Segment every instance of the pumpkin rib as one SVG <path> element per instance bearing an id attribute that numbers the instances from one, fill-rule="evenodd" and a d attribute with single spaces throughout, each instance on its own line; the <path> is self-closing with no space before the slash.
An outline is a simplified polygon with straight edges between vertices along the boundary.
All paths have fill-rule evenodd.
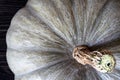
<path id="1" fill-rule="evenodd" d="M 100 22 L 102 12 L 107 5 L 109 4 L 110 0 L 107 0 L 102 2 L 104 4 L 101 4 L 100 8 L 97 10 L 95 18 L 92 24 L 88 30 L 90 30 L 88 32 L 86 31 L 87 32 L 86 35 L 87 33 L 86 41 L 90 43 L 88 40 L 93 40 L 91 38 L 92 33 L 95 34 L 94 31 L 97 29 L 95 27 L 99 26 L 99 24 L 101 21 Z M 91 34 L 89 34 L 90 32 Z M 95 7 L 95 9 L 96 9 L 96 8 Z M 98 26 L 95 26 L 96 25 Z"/>
<path id="2" fill-rule="evenodd" d="M 58 37 L 66 43 L 68 44 L 67 48 L 69 45 L 69 48 L 74 46 L 71 45 L 71 44 L 62 37 L 54 30 L 48 25 L 45 23 L 47 26 L 47 28 L 51 31 Z M 42 20 L 39 18 L 35 15 L 32 14 L 35 14 L 31 11 L 30 11 L 28 6 L 26 7 L 31 14 L 36 18 L 39 20 Z"/>
<path id="3" fill-rule="evenodd" d="M 29 48 L 27 46 L 29 43 L 26 42 L 27 40 L 32 41 L 33 39 L 32 38 L 34 38 L 34 40 L 36 40 L 36 41 L 43 41 L 44 42 L 43 39 L 35 35 L 35 34 L 32 34 L 28 32 L 28 33 L 20 33 L 21 36 L 18 38 L 21 41 L 16 43 L 19 43 L 17 48 L 17 46 L 15 47 L 16 49 L 25 50 L 25 49 L 30 50 L 30 49 L 34 50 L 36 48 L 36 51 L 38 48 L 45 48 L 46 47 L 48 48 L 48 47 L 51 47 L 49 46 L 49 43 L 48 46 L 46 45 L 45 47 L 43 43 L 41 45 L 36 43 L 36 42 L 32 42 L 33 45 L 31 45 L 31 48 L 30 48 L 30 45 Z M 23 39 L 24 37 L 22 37 L 22 35 L 26 35 L 27 38 L 24 39 L 23 41 Z M 17 38 L 17 35 L 19 35 L 19 34 L 16 34 L 16 36 L 14 36 L 14 38 Z M 51 41 L 47 41 L 48 43 Z M 57 49 L 57 45 L 56 45 L 56 49 Z M 21 30 L 21 31 L 24 31 L 24 30 Z M 23 46 L 20 45 L 23 44 Z M 58 50 L 61 49 L 59 48 Z M 30 44 L 32 43 L 30 42 Z M 52 48 L 51 48 L 52 51 Z M 37 45 L 35 46 L 35 45 Z M 20 30 L 20 29 L 19 29 Z M 29 34 L 28 33 L 29 33 Z M 26 39 L 26 40 L 25 39 Z M 21 42 L 22 41 L 22 42 Z M 53 48 L 54 49 L 54 48 Z"/>
<path id="4" fill-rule="evenodd" d="M 59 3 L 59 0 L 57 1 L 56 0 L 51 1 L 53 3 L 53 6 L 54 6 L 55 10 L 57 12 L 57 14 L 59 14 L 63 16 L 61 19 L 61 16 L 60 17 L 58 16 L 62 22 L 63 24 L 65 22 L 65 25 L 67 25 L 68 27 L 73 27 L 72 29 L 74 29 L 73 31 L 74 31 L 74 33 L 75 35 L 74 36 L 76 37 L 76 27 L 75 27 L 74 16 L 73 17 L 72 4 L 70 0 L 60 0 L 60 3 Z M 70 22 L 68 23 L 66 22 L 66 20 L 65 20 L 64 16 L 66 17 L 67 16 L 68 18 L 71 17 L 68 21 L 71 20 L 72 21 L 72 26 L 69 25 L 70 24 Z M 76 38 L 73 38 L 74 45 L 77 45 L 77 41 Z M 70 15 L 65 13 L 64 11 L 66 11 L 66 12 L 70 12 Z M 73 36 L 71 35 L 72 33 L 69 32 L 70 36 Z M 62 6 L 63 8 L 61 8 L 60 4 L 62 5 L 64 5 Z M 65 16 L 64 14 L 66 14 Z M 62 19 L 64 19 L 62 20 Z M 68 4 L 69 3 L 69 4 Z M 63 6 L 64 6 L 64 7 Z M 71 15 L 71 16 L 70 16 Z M 72 31 L 72 30 L 71 30 Z"/>
<path id="5" fill-rule="evenodd" d="M 39 52 L 39 54 L 37 50 L 36 52 L 34 51 L 24 51 L 26 52 L 22 51 L 18 51 L 20 52 L 13 50 L 8 50 L 7 53 L 7 60 L 9 63 L 10 67 L 15 74 L 16 75 L 23 75 L 29 73 L 33 71 L 47 67 L 57 64 L 60 62 L 64 62 L 65 60 L 69 60 L 69 57 L 65 56 L 65 54 L 55 53 L 49 52 L 45 53 L 47 52 Z M 46 54 L 50 53 L 49 54 L 49 55 Z M 23 58 L 22 59 L 22 60 L 19 59 Z M 39 63 L 41 64 L 36 64 Z M 28 65 L 23 65 L 26 64 Z M 12 57 L 13 56 L 15 57 Z M 12 65 L 14 66 L 11 66 Z M 20 67 L 17 67 L 18 66 Z"/>
<path id="6" fill-rule="evenodd" d="M 99 34 L 101 33 L 102 35 L 103 31 L 105 32 L 105 30 L 109 30 L 109 27 L 111 27 L 112 28 L 112 26 L 109 26 L 111 24 L 111 21 L 113 21 L 114 17 L 116 19 L 117 22 L 117 19 L 119 17 L 119 14 L 118 14 L 119 12 L 117 13 L 116 10 L 118 10 L 118 8 L 117 9 L 114 7 L 119 6 L 120 4 L 117 5 L 115 5 L 115 3 L 114 4 L 112 2 L 115 2 L 115 1 L 110 1 L 108 5 L 106 5 L 106 7 L 104 8 L 103 13 L 101 14 L 101 18 L 103 18 L 103 19 L 101 19 L 102 22 L 101 22 L 101 25 L 99 25 L 97 30 L 96 33 L 92 33 L 91 36 L 93 36 L 93 37 L 91 37 L 91 40 L 93 40 L 94 41 L 95 39 L 94 38 L 99 39 L 95 37 L 99 35 L 96 35 L 98 32 Z M 106 34 L 105 36 L 109 35 L 109 33 Z M 106 29 L 104 29 L 106 25 L 107 26 Z M 117 29 L 116 30 L 113 30 L 113 32 L 116 31 Z M 113 12 L 116 12 L 116 13 L 113 14 Z M 103 22 L 103 21 L 106 21 L 106 22 Z M 104 37 L 101 37 L 101 38 L 104 38 Z M 109 17 L 107 17 L 108 15 Z M 111 7 L 112 7 L 112 10 Z M 115 6 L 113 7 L 113 6 Z M 120 7 L 119 8 L 120 9 Z M 112 20 L 110 21 L 110 20 Z M 104 25 L 104 24 L 106 24 Z M 102 31 L 102 30 L 104 30 Z M 115 11 L 114 11 L 115 10 Z M 106 17 L 107 17 L 107 18 Z M 108 21 L 109 20 L 109 21 Z M 109 23 L 108 22 L 109 22 Z M 112 23 L 113 23 L 113 22 Z M 119 23 L 119 22 L 118 22 Z M 99 23 L 100 24 L 100 23 Z M 108 24 L 107 23 L 108 23 Z M 116 24 L 117 24 L 117 23 Z M 96 24 L 97 25 L 97 24 Z M 109 25 L 108 24 L 109 24 Z M 95 28 L 96 29 L 96 28 Z M 100 31 L 101 30 L 101 31 Z"/>
<path id="7" fill-rule="evenodd" d="M 63 39 L 67 41 L 67 43 L 71 44 L 69 45 L 75 45 L 70 41 L 72 40 L 68 39 L 68 35 L 67 37 L 66 34 L 71 35 L 69 33 L 69 32 L 73 32 L 74 28 L 73 30 L 68 29 L 72 27 L 70 25 L 69 27 L 62 23 L 61 22 L 58 16 L 56 11 L 55 10 L 51 4 L 50 2 L 49 7 L 46 7 L 48 6 L 44 6 L 48 3 L 44 2 L 41 2 L 41 4 L 38 4 L 41 6 L 42 4 L 45 8 L 45 10 L 46 8 L 48 13 L 54 11 L 52 12 L 54 13 L 50 13 L 49 16 L 49 17 L 47 15 L 43 15 L 41 12 L 39 15 L 39 10 L 38 10 L 34 8 L 38 6 L 34 5 L 30 5 L 30 0 L 27 5 L 27 7 L 28 5 L 30 9 L 32 9 L 31 13 L 32 11 L 34 15 L 35 15 L 39 18 L 43 20 L 46 24 L 49 24 L 49 27 L 55 32 L 63 38 Z M 36 12 L 38 12 L 38 14 L 34 14 Z M 63 31 L 67 32 L 66 33 L 65 35 L 64 32 Z M 49 8 L 50 7 L 52 7 L 50 10 L 49 9 Z M 53 17 L 55 19 L 53 22 Z M 69 37 L 69 38 L 73 39 L 72 38 L 72 37 Z M 61 34 L 61 30 L 62 28 L 62 32 Z M 73 37 L 75 34 L 73 35 L 72 33 Z M 46 17 L 47 17 L 49 18 L 45 18 Z M 60 28 L 59 30 L 57 29 Z M 43 8 L 42 10 L 44 10 Z M 50 19 L 52 20 L 49 20 Z"/>
<path id="8" fill-rule="evenodd" d="M 85 37 L 87 38 L 88 37 L 90 36 L 85 35 L 86 33 L 85 33 L 85 30 L 87 29 L 87 31 L 89 31 L 89 32 L 87 32 L 88 34 L 89 35 L 90 32 L 90 30 L 88 30 L 87 28 L 93 28 L 93 26 L 92 25 L 90 25 L 91 23 L 90 22 L 92 19 L 91 20 L 88 20 L 90 24 L 88 24 L 88 27 L 87 24 L 85 23 L 85 19 L 87 19 L 87 18 L 85 18 L 86 17 L 85 15 L 87 15 L 87 12 L 89 12 L 89 11 L 87 11 L 87 8 L 89 8 L 89 7 L 87 7 L 87 3 L 89 3 L 89 2 L 86 1 L 73 1 L 73 12 L 74 12 L 74 15 L 76 19 L 76 22 L 78 22 L 78 20 L 80 20 L 79 23 L 75 23 L 80 25 L 77 25 L 77 27 L 78 29 L 77 29 L 78 31 L 77 32 L 79 32 L 79 33 L 77 33 L 78 36 L 79 38 L 82 37 L 81 40 L 79 40 L 79 43 L 77 43 L 81 45 L 81 41 L 83 41 L 82 44 L 87 42 L 85 42 Z M 91 17 L 91 18 L 95 16 L 96 17 L 95 15 L 97 15 L 97 13 L 99 13 L 99 9 L 96 8 L 96 7 L 91 7 L 90 10 L 91 10 L 91 8 L 95 8 L 95 10 L 97 9 L 97 11 L 94 11 L 94 14 L 92 15 L 92 17 L 91 16 L 88 16 Z M 101 4 L 102 3 L 106 2 L 106 1 L 103 1 L 101 3 L 99 3 L 99 5 L 97 6 L 99 8 L 99 6 L 101 4 L 101 8 L 103 4 Z M 97 3 L 97 1 L 93 3 L 93 4 Z M 80 27 L 85 27 L 80 29 Z M 77 9 L 78 6 L 81 6 Z M 90 1 L 90 3 L 92 3 L 92 1 Z M 80 14 L 80 18 L 78 18 Z M 79 24 L 80 22 L 81 21 L 81 24 Z M 92 21 L 92 22 L 95 22 L 95 21 Z M 79 12 L 79 14 L 77 14 Z M 77 18 L 76 16 L 78 16 Z M 82 31 L 81 29 L 83 29 Z M 82 33 L 80 34 L 80 32 Z M 82 25 L 82 26 L 79 26 Z M 89 26 L 92 26 L 92 27 Z M 85 37 L 82 36 L 85 36 Z M 78 4 L 80 4 L 78 5 Z M 74 7 L 76 7 L 74 8 Z M 96 14 L 94 15 L 94 14 Z M 86 27 L 86 29 L 85 28 Z M 79 37 L 79 36 L 81 36 Z M 75 2 L 76 2 L 76 3 Z M 94 6 L 94 5 L 93 5 Z M 92 12 L 92 11 L 91 11 Z M 98 11 L 98 12 L 97 11 Z M 83 17 L 83 18 L 82 17 Z M 95 18 L 96 19 L 96 18 Z M 83 31 L 84 31 L 84 32 Z M 84 34 L 83 33 L 84 33 Z M 87 36 L 87 37 L 86 36 Z M 86 39 L 87 40 L 87 39 Z"/>
<path id="9" fill-rule="evenodd" d="M 45 27 L 49 29 L 49 31 L 50 31 L 62 40 L 64 41 L 64 45 L 62 46 L 67 46 L 65 47 L 71 51 L 71 48 L 75 47 L 73 46 L 72 45 L 67 42 L 69 41 L 67 41 L 62 37 L 55 31 L 48 25 L 42 21 L 47 27 Z M 30 7 L 26 5 L 27 7 L 26 8 L 31 15 L 37 19 L 41 21 L 42 20 L 35 15 L 33 13 L 29 8 Z M 55 43 L 56 43 L 56 42 L 55 41 Z M 66 45 L 66 43 L 67 43 L 67 44 Z"/>
<path id="10" fill-rule="evenodd" d="M 107 0 L 104 0 L 100 6 L 100 8 L 96 9 L 98 8 L 95 8 L 95 11 L 97 9 L 96 16 L 95 17 L 94 22 L 93 20 L 91 27 L 90 25 L 89 31 L 85 31 L 87 32 L 87 34 L 88 37 L 86 37 L 86 40 L 88 40 L 90 39 L 90 35 L 92 34 L 88 34 L 89 33 L 93 32 L 95 29 L 95 24 L 96 24 L 98 25 L 96 26 L 100 25 L 96 23 L 100 23 L 99 22 L 101 14 L 104 9 L 109 3 L 111 1 Z M 88 41 L 88 42 L 89 42 L 90 41 Z"/>
<path id="11" fill-rule="evenodd" d="M 33 74 L 39 73 L 39 75 L 44 75 L 46 75 L 46 76 L 45 78 L 49 77 L 48 76 L 50 76 L 45 74 L 48 74 L 48 72 L 55 72 L 57 70 L 52 71 L 53 67 L 56 67 L 58 71 L 59 70 L 63 68 L 63 67 L 68 66 L 69 63 L 70 65 L 70 61 L 66 60 L 63 62 L 63 61 L 52 65 L 48 67 L 43 67 L 45 68 L 35 70 L 32 72 L 25 74 L 17 76 L 16 74 L 16 78 L 19 78 L 17 79 L 22 78 L 23 78 L 23 79 L 28 76 L 29 79 L 30 78 L 32 79 L 33 77 L 29 77 L 30 76 L 34 76 L 38 77 L 37 76 Z M 43 76 L 39 77 L 42 78 L 42 77 Z M 61 63 L 61 67 L 60 65 Z M 64 63 L 65 62 L 67 63 Z M 48 70 L 47 71 L 47 69 L 48 69 Z"/>
<path id="12" fill-rule="evenodd" d="M 120 45 L 120 28 L 120 16 L 119 12 L 120 8 L 120 1 L 118 0 L 102 0 L 104 1 L 98 0 L 28 0 L 28 2 L 25 7 L 20 10 L 15 16 L 12 20 L 10 27 L 7 34 L 7 47 L 8 45 L 7 54 L 7 60 L 10 67 L 13 72 L 14 72 L 15 76 L 15 80 L 38 80 L 36 79 L 43 80 L 63 80 L 61 79 L 68 80 L 94 80 L 92 79 L 99 80 L 109 80 L 113 79 L 118 80 L 120 79 L 119 73 L 120 67 L 119 69 L 120 63 L 120 55 L 119 57 L 120 49 L 119 51 Z M 80 46 L 81 45 L 86 45 L 90 46 L 91 52 L 97 50 L 102 49 L 106 49 L 110 50 L 115 58 L 115 66 L 114 70 L 110 73 L 105 74 L 101 73 L 96 70 L 92 66 L 88 65 L 84 65 L 80 64 L 73 58 L 72 53 L 76 46 Z M 99 66 L 99 64 L 95 64 L 95 66 Z M 105 63 L 104 65 L 110 66 Z M 90 57 L 90 61 L 92 58 L 94 57 Z M 83 53 L 86 54 L 86 52 Z"/>
<path id="13" fill-rule="evenodd" d="M 73 4 L 72 4 L 72 11 L 73 11 L 73 14 L 76 24 L 75 26 L 76 26 L 77 43 L 78 43 L 78 45 L 80 45 L 83 44 L 83 42 L 81 42 L 83 38 L 83 36 L 82 36 L 83 34 L 82 34 L 83 28 L 82 28 L 84 24 L 84 23 L 82 23 L 82 22 L 84 22 L 83 14 L 84 15 L 84 10 L 83 10 L 85 6 L 84 6 L 84 1 L 82 1 L 83 3 L 81 5 L 79 5 L 79 3 L 78 0 L 75 1 L 72 1 Z M 79 12 L 79 9 L 82 8 L 82 10 Z M 78 10 L 78 6 L 80 6 Z M 81 36 L 81 37 L 78 37 L 78 36 Z M 81 5 L 83 5 L 82 7 Z M 78 14 L 77 12 L 79 12 Z M 78 42 L 79 40 L 80 42 Z M 83 11 L 83 12 L 82 12 Z M 79 16 L 80 15 L 80 16 Z M 82 16 L 81 15 L 82 15 Z M 80 22 L 81 22 L 81 23 Z"/>
<path id="14" fill-rule="evenodd" d="M 48 27 L 50 26 L 45 23 L 39 18 L 35 15 L 33 13 L 29 8 L 29 6 L 26 6 L 26 10 L 35 18 L 45 24 L 47 29 L 48 29 L 52 32 L 56 34 L 54 35 L 56 35 L 61 38 L 61 39 L 65 41 L 64 39 L 52 30 L 50 27 Z"/>
<path id="15" fill-rule="evenodd" d="M 89 28 L 93 28 L 93 24 L 95 20 L 96 19 L 99 12 L 99 11 L 103 5 L 106 1 L 107 0 L 98 1 L 94 2 L 94 0 L 92 1 L 93 0 L 90 1 L 88 0 L 86 4 L 87 4 L 86 7 L 85 11 L 86 11 L 84 19 L 85 19 L 85 24 L 84 22 L 85 26 L 84 24 L 83 36 L 85 36 L 83 40 L 86 41 L 83 43 L 86 43 L 87 39 L 87 37 L 90 37 L 88 36 L 86 35 L 88 34 L 89 35 L 89 33 L 92 33 L 88 31 L 91 29 Z M 88 41 L 87 43 L 89 43 Z M 91 4 L 88 4 L 89 3 Z M 99 3 L 99 4 L 98 5 L 98 3 Z"/>
<path id="16" fill-rule="evenodd" d="M 42 25 L 40 29 L 45 29 L 47 31 L 48 34 L 51 34 L 52 36 L 51 37 L 54 36 L 53 38 L 51 38 L 51 40 L 48 40 L 48 42 L 52 41 L 52 40 L 55 41 L 56 40 L 56 42 L 53 43 L 56 44 L 56 47 L 57 47 L 57 45 L 60 45 L 61 46 L 61 48 L 65 49 L 63 47 L 68 46 L 69 47 L 69 45 L 66 44 L 62 39 L 60 40 L 59 36 L 56 36 L 56 37 L 54 35 L 57 35 L 50 31 L 48 32 L 47 29 L 46 29 L 44 27 L 42 28 Z M 14 20 L 17 21 L 16 18 L 19 18 L 18 20 L 21 19 L 21 22 L 20 22 L 16 24 L 16 22 L 12 22 L 12 27 L 13 29 L 11 30 L 11 28 L 9 29 L 9 31 L 13 31 L 13 29 L 14 29 L 15 32 L 15 28 L 13 28 L 16 25 L 17 25 L 16 28 L 18 31 L 20 31 L 20 29 L 22 30 L 22 32 L 26 32 L 26 30 L 27 30 L 27 33 L 31 34 L 31 35 L 33 35 L 33 33 L 31 33 L 31 31 L 29 33 L 27 29 L 29 28 L 27 28 L 25 29 L 24 27 L 21 27 L 21 28 L 19 27 L 19 24 L 21 24 L 21 22 L 25 22 L 25 21 L 22 21 L 22 19 L 21 19 L 22 17 L 20 18 L 20 17 L 15 17 Z M 35 35 L 37 35 L 39 33 L 33 32 L 36 33 Z M 22 24 L 22 25 L 20 25 L 20 26 L 25 26 Z M 59 43 L 63 43 L 63 44 L 59 44 Z M 40 35 L 41 35 L 41 32 L 40 32 Z M 18 32 L 17 33 L 19 35 Z M 13 37 L 15 37 L 14 35 Z M 23 10 L 20 10 L 23 11 Z M 29 18 L 27 19 L 28 20 Z M 63 45 L 63 44 L 65 44 Z M 21 14 L 22 14 L 22 13 Z M 19 14 L 18 14 L 19 15 Z M 23 17 L 24 17 L 24 16 Z M 26 24 L 26 23 L 25 23 Z M 28 25 L 28 24 L 27 24 Z M 13 25 L 14 25 L 14 26 Z M 31 26 L 32 27 L 32 26 Z M 17 27 L 18 27 L 18 28 Z M 19 29 L 19 30 L 18 29 Z M 45 31 L 44 31 L 45 32 Z M 8 32 L 9 33 L 9 32 Z M 42 33 L 43 34 L 43 33 Z M 9 34 L 8 34 L 9 35 Z M 46 35 L 46 34 L 45 34 Z M 49 38 L 50 39 L 50 38 Z M 61 46 L 62 45 L 62 46 Z"/>
<path id="17" fill-rule="evenodd" d="M 59 71 L 59 74 L 58 73 L 55 73 L 55 72 L 58 72 L 56 71 L 54 72 L 54 74 L 51 74 L 49 75 L 51 78 L 48 78 L 47 80 L 58 80 L 58 77 L 59 77 L 59 80 L 61 80 L 60 78 L 62 78 L 63 80 L 65 80 L 65 77 L 62 76 L 65 75 L 65 72 L 70 71 L 70 70 L 67 69 L 72 65 L 70 63 L 67 66 L 65 66 L 65 68 L 63 70 Z M 70 74 L 70 73 L 67 73 L 67 74 Z M 54 76 L 54 77 L 51 77 L 51 76 Z M 67 70 L 67 71 L 66 70 Z M 55 74 L 56 74 L 56 75 Z"/>

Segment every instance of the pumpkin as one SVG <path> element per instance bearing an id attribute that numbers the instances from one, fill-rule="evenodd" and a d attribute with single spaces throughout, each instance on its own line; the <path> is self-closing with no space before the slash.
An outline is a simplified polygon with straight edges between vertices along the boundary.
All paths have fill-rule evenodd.
<path id="1" fill-rule="evenodd" d="M 7 44 L 7 61 L 11 70 L 12 70 L 15 75 L 15 80 L 120 80 L 120 24 L 120 1 L 118 0 L 28 0 L 28 1 L 25 7 L 18 11 L 14 17 L 11 22 L 10 28 L 8 30 L 6 38 Z M 88 64 L 82 64 L 82 61 L 83 62 L 81 58 L 74 58 L 73 54 L 76 47 L 83 45 L 88 45 L 91 50 L 92 51 L 86 50 L 89 52 L 87 55 L 90 53 L 95 54 L 102 53 L 98 50 L 103 50 L 103 49 L 107 50 L 111 52 L 113 57 L 108 57 L 110 56 L 106 55 L 100 59 L 103 59 L 103 66 L 109 60 L 114 58 L 115 63 L 114 69 L 109 73 L 103 73 L 99 71 L 90 65 Z M 84 51 L 80 49 L 81 53 Z M 95 64 L 96 66 L 99 64 Z M 110 65 L 109 63 L 108 66 Z"/>

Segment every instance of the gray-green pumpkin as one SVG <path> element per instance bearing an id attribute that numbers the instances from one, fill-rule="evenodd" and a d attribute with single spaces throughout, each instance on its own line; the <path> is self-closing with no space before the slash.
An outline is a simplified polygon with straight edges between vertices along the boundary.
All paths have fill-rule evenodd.
<path id="1" fill-rule="evenodd" d="M 9 66 L 15 75 L 15 80 L 120 80 L 120 0 L 28 0 L 28 1 L 25 7 L 18 11 L 12 20 L 11 23 L 9 30 L 8 29 L 6 40 L 7 38 L 7 59 Z M 93 49 L 93 50 L 102 49 L 106 49 L 110 50 L 115 58 L 116 62 L 115 69 L 110 73 L 102 73 L 98 71 L 95 70 L 95 69 L 88 65 L 83 65 L 78 63 L 72 56 L 73 48 L 79 45 L 87 45 Z"/>

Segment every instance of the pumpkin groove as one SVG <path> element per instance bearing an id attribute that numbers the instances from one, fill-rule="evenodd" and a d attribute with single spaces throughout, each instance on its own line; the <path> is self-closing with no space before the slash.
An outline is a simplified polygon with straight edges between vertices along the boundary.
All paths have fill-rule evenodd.
<path id="1" fill-rule="evenodd" d="M 119 56 L 120 50 L 120 1 L 118 0 L 28 0 L 28 1 L 25 7 L 18 11 L 14 17 L 11 22 L 11 24 L 6 36 L 8 49 L 7 50 L 7 59 L 9 66 L 15 75 L 15 80 L 94 80 L 119 80 L 120 78 L 119 74 L 120 74 L 119 70 L 120 70 L 119 64 L 120 62 L 120 54 Z M 98 51 L 99 49 L 103 49 L 110 50 L 112 54 L 116 61 L 115 68 L 111 73 L 102 73 L 96 70 L 92 67 L 89 65 L 83 65 L 79 63 L 73 58 L 72 53 L 75 47 L 82 45 L 86 45 L 90 47 L 92 51 Z"/>

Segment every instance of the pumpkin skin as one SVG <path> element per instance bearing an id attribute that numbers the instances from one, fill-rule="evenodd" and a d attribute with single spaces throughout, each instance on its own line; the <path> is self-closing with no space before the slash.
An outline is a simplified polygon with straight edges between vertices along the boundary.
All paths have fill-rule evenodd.
<path id="1" fill-rule="evenodd" d="M 28 0 L 28 2 L 25 7 L 18 11 L 12 20 L 11 23 L 10 27 L 7 33 L 6 40 L 7 38 L 7 59 L 9 66 L 15 75 L 15 80 L 120 80 L 120 66 L 120 12 L 120 1 L 118 0 Z M 111 50 L 116 60 L 116 65 L 114 70 L 112 73 L 108 73 L 104 74 L 97 71 L 90 66 L 88 65 L 82 66 L 84 65 L 79 64 L 74 60 L 72 56 L 72 52 L 75 46 L 77 46 L 78 45 L 87 45 L 91 47 L 92 49 L 96 50 L 102 48 Z"/>

